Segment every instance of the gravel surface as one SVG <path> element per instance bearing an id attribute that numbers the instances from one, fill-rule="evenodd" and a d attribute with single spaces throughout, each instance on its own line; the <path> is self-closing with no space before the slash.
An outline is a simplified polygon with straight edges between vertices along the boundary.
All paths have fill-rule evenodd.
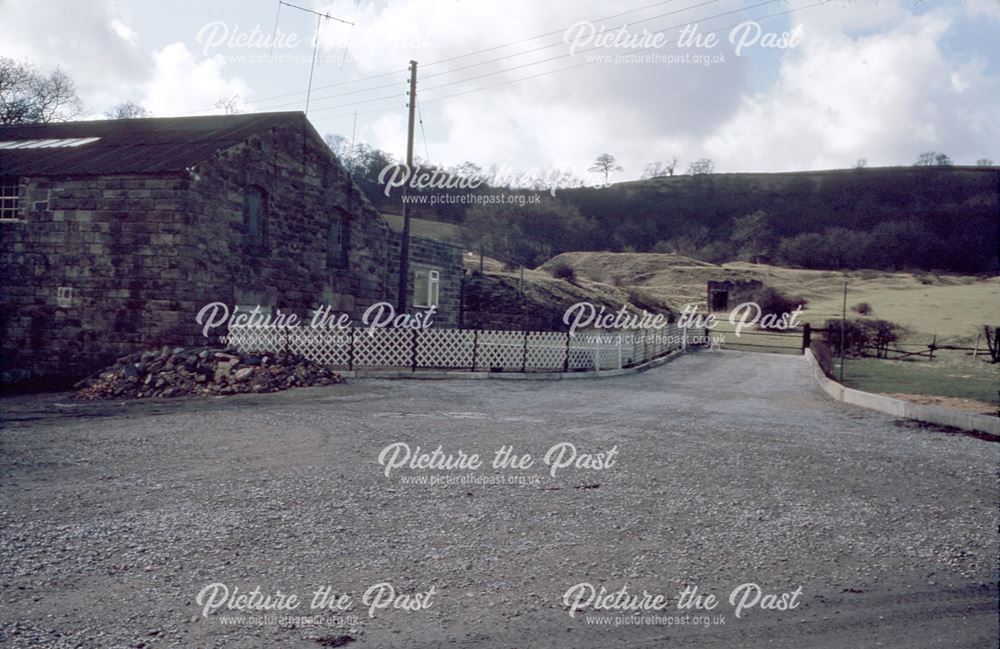
<path id="1" fill-rule="evenodd" d="M 802 357 L 702 351 L 637 376 L 577 381 L 371 381 L 261 395 L 133 402 L 77 403 L 61 395 L 4 398 L 0 458 L 0 644 L 11 647 L 704 647 L 996 647 L 999 444 L 914 425 L 832 401 L 815 387 Z M 232 617 L 260 621 L 261 612 L 220 609 L 205 617 L 197 596 L 211 583 L 268 594 L 295 593 L 305 602 L 295 611 L 269 612 L 284 619 L 233 627 Z M 580 582 L 613 591 L 664 594 L 670 605 L 658 618 L 626 617 L 622 611 L 567 611 L 563 594 Z M 475 470 L 393 469 L 387 478 L 378 458 L 384 447 L 398 442 L 446 453 L 480 454 L 486 466 Z M 790 611 L 749 608 L 737 619 L 727 597 L 738 585 L 751 582 L 772 594 L 801 592 Z M 352 596 L 352 610 L 327 612 L 323 626 L 309 625 L 311 594 L 322 585 Z M 543 461 L 548 448 L 566 441 L 608 468 L 567 467 L 552 474 Z M 688 585 L 721 600 L 705 625 L 695 623 L 710 612 L 676 610 L 676 595 Z M 371 618 L 363 594 L 382 581 L 391 584 L 402 608 L 379 608 Z M 504 444 L 536 460 L 530 468 L 494 470 L 489 463 Z M 416 484 L 411 481 L 500 476 L 523 484 Z"/>

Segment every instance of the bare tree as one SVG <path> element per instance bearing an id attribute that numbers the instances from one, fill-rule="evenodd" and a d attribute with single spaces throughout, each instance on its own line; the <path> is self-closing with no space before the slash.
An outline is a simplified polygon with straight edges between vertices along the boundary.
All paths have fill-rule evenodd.
<path id="1" fill-rule="evenodd" d="M 863 169 L 867 167 L 868 163 L 867 158 L 858 158 L 855 164 L 855 169 Z"/>
<path id="2" fill-rule="evenodd" d="M 136 119 L 153 117 L 152 113 L 142 106 L 131 101 L 126 101 L 113 106 L 105 112 L 105 116 L 109 119 L 117 120 L 126 119 Z"/>
<path id="3" fill-rule="evenodd" d="M 82 107 L 73 82 L 64 72 L 57 68 L 47 75 L 39 72 L 30 63 L 18 61 L 0 56 L 0 124 L 36 123 L 41 122 L 64 121 L 79 115 Z"/>
<path id="4" fill-rule="evenodd" d="M 222 108 L 226 115 L 231 115 L 238 114 L 242 112 L 239 106 L 239 95 L 232 95 L 234 96 L 220 98 L 215 105 L 216 108 Z"/>
<path id="5" fill-rule="evenodd" d="M 977 166 L 985 167 L 994 166 L 994 161 L 988 158 L 981 158 L 976 161 Z"/>
<path id="6" fill-rule="evenodd" d="M 769 254 L 773 245 L 774 236 L 771 222 L 767 213 L 759 210 L 751 214 L 735 219 L 733 225 L 732 241 L 737 245 L 740 256 L 757 264 Z"/>
<path id="7" fill-rule="evenodd" d="M 623 171 L 623 168 L 617 164 L 615 157 L 607 153 L 603 153 L 596 158 L 595 162 L 588 170 L 594 172 L 603 173 L 604 177 L 604 184 L 608 186 L 610 173 L 615 173 Z"/>
<path id="8" fill-rule="evenodd" d="M 952 165 L 952 161 L 950 157 L 943 153 L 934 151 L 928 151 L 920 154 L 917 161 L 914 166 L 948 166 Z"/>
<path id="9" fill-rule="evenodd" d="M 713 173 L 714 169 L 714 164 L 711 159 L 703 158 L 691 163 L 688 169 L 688 173 L 692 175 L 705 175 Z"/>
<path id="10" fill-rule="evenodd" d="M 664 162 L 656 161 L 645 165 L 642 179 L 647 179 L 666 176 L 673 176 L 679 159 L 675 156 L 669 160 Z"/>

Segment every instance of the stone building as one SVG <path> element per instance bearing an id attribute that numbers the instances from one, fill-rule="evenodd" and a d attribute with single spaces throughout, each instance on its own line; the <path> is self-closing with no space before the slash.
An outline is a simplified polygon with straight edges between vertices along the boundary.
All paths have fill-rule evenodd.
<path id="1" fill-rule="evenodd" d="M 750 279 L 729 279 L 725 280 L 708 280 L 706 301 L 708 312 L 728 311 L 738 304 L 752 299 L 755 293 L 764 286 L 761 281 Z"/>
<path id="2" fill-rule="evenodd" d="M 302 112 L 81 122 L 0 127 L 0 323 L 2 380 L 5 384 L 39 380 L 48 385 L 81 376 L 139 348 L 207 343 L 194 317 L 205 304 L 216 302 L 248 308 L 258 305 L 306 317 L 325 304 L 357 321 L 367 307 L 382 300 L 395 304 L 400 238 L 371 206 Z M 462 272 L 461 249 L 416 237 L 411 241 L 411 311 L 437 303 L 436 326 L 456 324 Z"/>

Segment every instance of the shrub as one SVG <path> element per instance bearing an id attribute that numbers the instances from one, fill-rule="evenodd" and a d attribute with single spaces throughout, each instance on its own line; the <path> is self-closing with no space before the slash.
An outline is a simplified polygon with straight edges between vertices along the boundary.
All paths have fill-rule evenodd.
<path id="1" fill-rule="evenodd" d="M 884 320 L 871 320 L 849 319 L 844 321 L 844 343 L 845 353 L 855 356 L 867 356 L 866 350 L 872 350 L 876 358 L 886 358 L 889 346 L 900 339 L 908 331 L 902 325 Z M 840 343 L 841 321 L 836 319 L 826 321 L 826 339 L 831 351 L 839 351 Z"/>
<path id="2" fill-rule="evenodd" d="M 565 261 L 558 261 L 550 268 L 550 272 L 553 277 L 569 282 L 574 282 L 576 278 L 575 270 Z"/>
<path id="3" fill-rule="evenodd" d="M 769 314 L 777 316 L 777 322 L 780 323 L 782 314 L 790 314 L 798 308 L 803 307 L 808 303 L 805 299 L 798 297 L 785 295 L 773 288 L 769 287 L 762 287 L 755 290 L 751 295 L 751 301 L 755 302 L 761 309 L 761 320 L 765 316 Z"/>
<path id="4" fill-rule="evenodd" d="M 870 315 L 872 312 L 872 308 L 870 304 L 866 302 L 862 302 L 853 306 L 852 309 L 855 312 L 861 315 Z"/>

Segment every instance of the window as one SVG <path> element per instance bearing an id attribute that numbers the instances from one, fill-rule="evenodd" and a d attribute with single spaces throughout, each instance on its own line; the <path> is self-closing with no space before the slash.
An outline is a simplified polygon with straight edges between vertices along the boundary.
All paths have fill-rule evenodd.
<path id="1" fill-rule="evenodd" d="M 328 266 L 336 268 L 342 268 L 348 266 L 349 236 L 349 219 L 347 214 L 339 209 L 334 209 L 330 221 L 327 245 L 328 259 Z"/>
<path id="2" fill-rule="evenodd" d="M 414 306 L 421 307 L 434 307 L 438 306 L 439 293 L 439 271 L 435 270 L 419 269 L 415 269 L 414 274 Z"/>
<path id="3" fill-rule="evenodd" d="M 0 180 L 0 220 L 16 220 L 21 218 L 20 207 L 20 185 L 17 178 L 4 178 Z"/>
<path id="4" fill-rule="evenodd" d="M 252 185 L 247 187 L 244 197 L 244 214 L 247 237 L 247 245 L 250 252 L 255 253 L 264 252 L 266 245 L 266 226 L 264 213 L 265 209 L 265 193 L 259 186 Z"/>
<path id="5" fill-rule="evenodd" d="M 57 302 L 57 306 L 61 308 L 69 308 L 72 306 L 73 298 L 73 291 L 72 287 L 58 287 L 56 300 Z"/>

